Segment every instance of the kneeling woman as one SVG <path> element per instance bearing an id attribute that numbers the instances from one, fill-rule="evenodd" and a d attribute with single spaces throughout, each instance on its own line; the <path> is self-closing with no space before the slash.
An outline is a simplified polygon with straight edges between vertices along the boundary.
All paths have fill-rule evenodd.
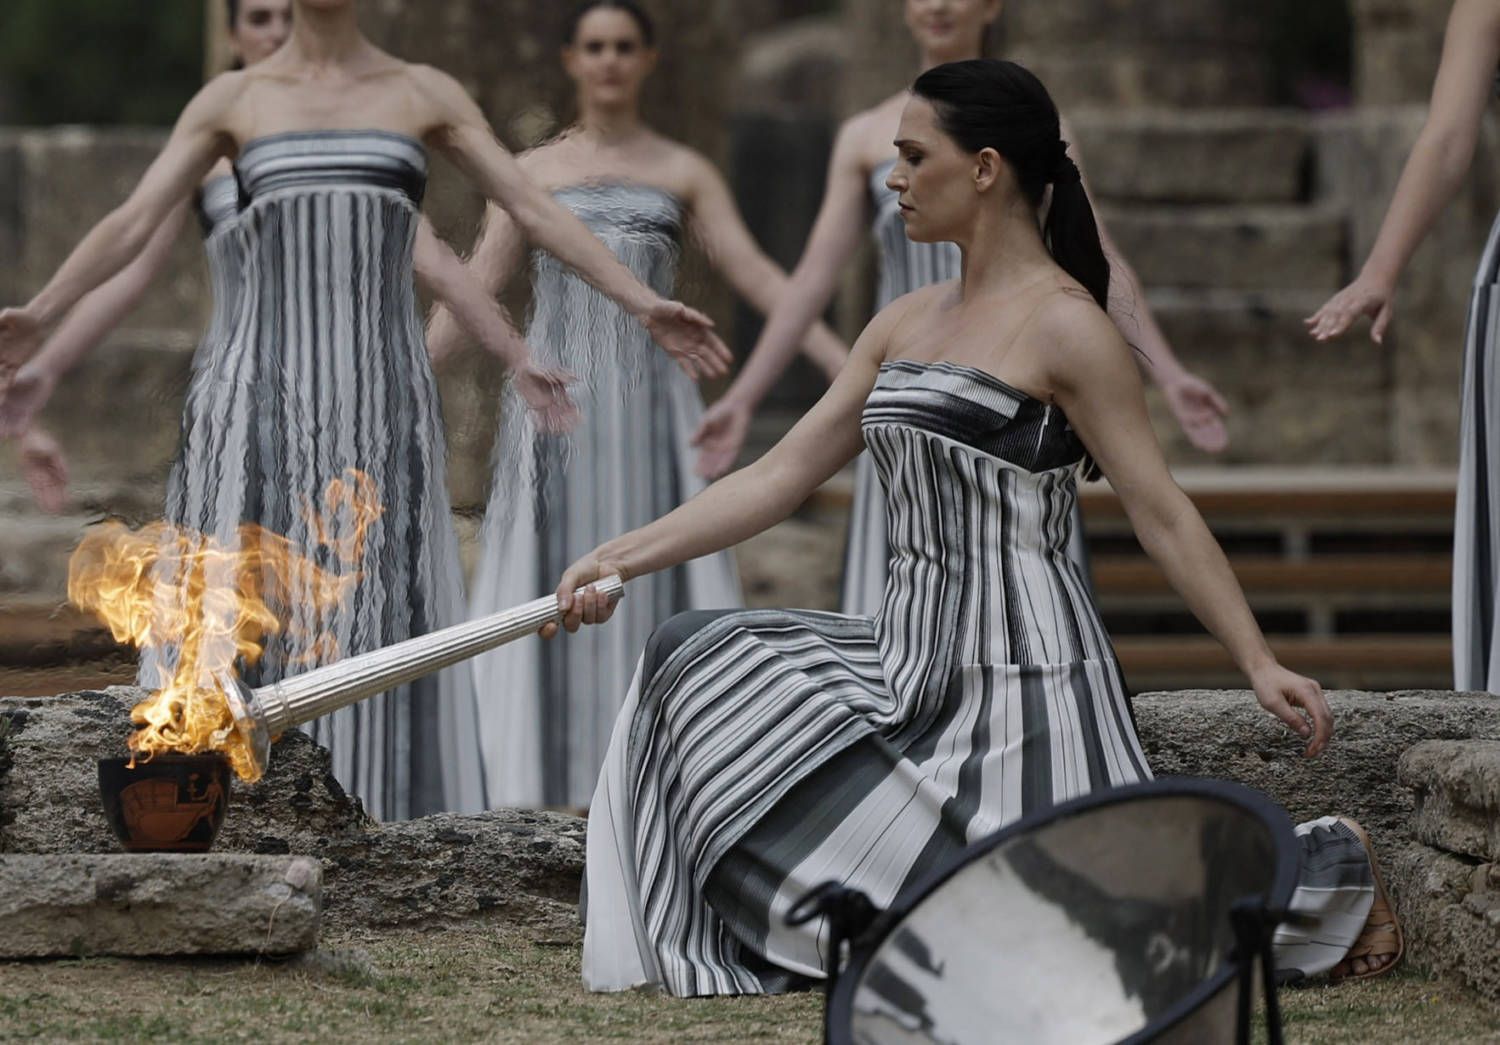
<path id="1" fill-rule="evenodd" d="M 574 600 L 569 593 L 609 573 L 631 578 L 735 545 L 781 520 L 867 446 L 886 487 L 892 570 L 874 618 L 803 611 L 744 611 L 679 615 L 651 637 L 617 726 L 589 818 L 584 976 L 590 987 L 604 991 L 657 982 L 676 995 L 763 993 L 825 973 L 820 926 L 786 927 L 783 915 L 808 889 L 834 878 L 884 904 L 940 860 L 1025 814 L 1094 790 L 1149 779 L 1118 664 L 1084 580 L 1067 552 L 1076 477 L 1103 472 L 1122 498 L 1142 544 L 1250 679 L 1260 705 L 1305 739 L 1309 756 L 1327 746 L 1333 722 L 1319 685 L 1276 663 L 1214 538 L 1169 473 L 1151 429 L 1132 353 L 1102 309 L 1110 275 L 1086 196 L 1060 137 L 1056 108 L 1037 79 L 1011 62 L 971 61 L 938 66 L 918 79 L 898 130 L 899 161 L 888 178 L 913 241 L 956 241 L 963 254 L 962 278 L 900 298 L 871 321 L 829 393 L 771 452 L 656 522 L 608 542 L 569 568 L 559 588 L 570 629 L 607 619 L 611 610 L 592 588 Z M 1280 941 L 1282 970 L 1372 972 L 1385 968 L 1390 914 L 1379 904 L 1370 862 L 1352 826 L 1330 819 L 1300 828 L 1305 854 L 1303 902 L 1319 916 L 1316 932 Z M 1036 220 L 1051 188 L 1044 228 Z"/>

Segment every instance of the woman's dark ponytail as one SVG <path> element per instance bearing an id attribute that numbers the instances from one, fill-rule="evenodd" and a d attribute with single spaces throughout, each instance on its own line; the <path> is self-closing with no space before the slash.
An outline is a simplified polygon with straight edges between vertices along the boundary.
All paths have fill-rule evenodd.
<path id="1" fill-rule="evenodd" d="M 1100 240 L 1095 216 L 1077 168 L 1061 138 L 1058 110 L 1045 88 L 1031 72 L 1010 61 L 979 59 L 942 64 L 921 75 L 913 86 L 913 93 L 934 104 L 940 127 L 966 151 L 976 153 L 991 147 L 1008 163 L 1027 199 L 1039 210 L 1050 185 L 1052 193 L 1042 231 L 1045 242 L 1055 261 L 1087 290 L 1101 308 L 1107 308 L 1110 268 Z"/>

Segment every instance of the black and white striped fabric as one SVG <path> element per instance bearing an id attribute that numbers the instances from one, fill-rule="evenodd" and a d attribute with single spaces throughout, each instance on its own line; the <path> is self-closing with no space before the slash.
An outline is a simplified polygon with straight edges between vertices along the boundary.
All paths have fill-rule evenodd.
<path id="1" fill-rule="evenodd" d="M 1467 325 L 1460 428 L 1460 457 L 1456 507 L 1452 607 L 1454 686 L 1456 690 L 1500 692 L 1500 618 L 1495 607 L 1500 590 L 1500 351 L 1500 307 L 1500 220 L 1496 218 L 1474 279 Z"/>
<path id="2" fill-rule="evenodd" d="M 505 398 L 471 608 L 474 617 L 518 604 L 552 588 L 569 564 L 607 540 L 662 516 L 702 489 L 689 441 L 703 413 L 700 392 L 630 315 L 551 256 L 538 251 L 533 260 L 533 310 L 527 336 L 539 359 L 581 377 L 574 391 L 584 419 L 566 438 L 538 436 L 514 394 Z M 741 598 L 733 556 L 724 552 L 634 581 L 608 629 L 591 629 L 552 643 L 516 642 L 475 659 L 472 667 L 480 708 L 490 802 L 493 806 L 586 806 L 593 791 L 632 667 L 653 629 L 677 613 L 692 609 L 740 606 Z M 555 194 L 644 283 L 670 298 L 676 284 L 681 205 L 674 196 L 649 184 L 611 182 L 571 186 Z"/>
<path id="3" fill-rule="evenodd" d="M 1062 413 L 974 368 L 899 360 L 884 365 L 864 413 L 865 443 L 886 487 L 892 562 L 880 609 L 873 618 L 797 611 L 748 611 L 675 617 L 648 642 L 616 729 L 589 815 L 584 981 L 598 991 L 656 983 L 678 996 L 776 991 L 824 972 L 829 958 L 823 926 L 787 927 L 783 915 L 806 892 L 829 879 L 862 890 L 879 906 L 965 845 L 1035 810 L 1093 791 L 1150 778 L 1116 659 L 1078 566 L 1068 554 L 1076 473 L 1085 451 Z"/>
<path id="4" fill-rule="evenodd" d="M 878 247 L 879 267 L 876 301 L 877 313 L 898 298 L 929 285 L 955 279 L 961 275 L 961 253 L 953 243 L 914 243 L 907 237 L 896 194 L 885 183 L 896 163 L 894 158 L 871 171 L 869 189 L 874 215 L 871 231 Z M 856 481 L 845 554 L 841 608 L 847 614 L 873 615 L 878 609 L 884 594 L 889 555 L 886 533 L 886 509 L 881 483 L 869 454 L 862 454 L 856 461 Z"/>
<path id="5" fill-rule="evenodd" d="M 319 565 L 359 576 L 344 609 L 319 615 L 291 577 L 285 603 L 272 606 L 287 623 L 247 675 L 255 683 L 301 672 L 326 660 L 373 649 L 462 620 L 461 574 L 447 491 L 443 426 L 413 289 L 412 250 L 427 165 L 422 144 L 402 135 L 373 131 L 276 134 L 246 143 L 237 164 L 242 215 L 221 234 L 239 272 L 223 266 L 225 302 L 238 287 L 221 342 L 205 344 L 189 391 L 168 508 L 170 520 L 234 544 L 240 522 L 255 522 L 309 550 L 321 545 L 307 509 L 320 505 L 325 486 L 354 467 L 373 480 L 385 511 L 368 533 L 358 563 L 338 564 L 325 543 Z M 442 810 L 479 811 L 485 799 L 470 673 L 462 666 L 393 690 L 311 724 L 310 733 L 332 753 L 335 776 L 379 819 L 397 819 Z M 322 537 L 337 543 L 353 521 L 344 513 Z M 325 634 L 335 640 L 336 652 L 313 639 Z"/>

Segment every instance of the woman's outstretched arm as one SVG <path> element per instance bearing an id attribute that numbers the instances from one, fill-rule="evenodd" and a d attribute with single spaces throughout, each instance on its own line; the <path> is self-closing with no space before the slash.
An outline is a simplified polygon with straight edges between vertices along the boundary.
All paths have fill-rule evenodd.
<path id="1" fill-rule="evenodd" d="M 189 197 L 215 160 L 232 146 L 223 128 L 223 117 L 240 90 L 242 73 L 225 73 L 205 86 L 186 107 L 161 153 L 157 156 L 127 200 L 93 227 L 47 283 L 25 307 L 0 310 L 0 372 L 18 366 L 38 351 L 44 339 L 81 299 L 136 258 L 173 210 Z"/>
<path id="2" fill-rule="evenodd" d="M 35 356 L 20 367 L 8 388 L 0 388 L 0 438 L 16 438 L 28 430 L 38 412 L 44 408 L 59 380 L 96 348 L 132 312 L 169 259 L 177 237 L 187 217 L 191 205 L 183 203 L 174 208 L 151 237 L 145 249 L 119 273 L 88 294 L 65 317 Z"/>
<path id="3" fill-rule="evenodd" d="M 581 221 L 528 178 L 515 159 L 499 142 L 476 104 L 453 78 L 430 68 L 413 66 L 413 76 L 432 101 L 438 125 L 434 141 L 487 197 L 508 211 L 529 239 L 576 270 L 587 281 L 615 301 L 638 320 L 691 377 L 714 377 L 727 373 L 732 354 L 712 331 L 712 322 L 699 311 L 663 298 L 640 282 L 587 228 Z"/>
<path id="4" fill-rule="evenodd" d="M 567 389 L 572 376 L 560 370 L 537 367 L 532 351 L 510 321 L 508 314 L 423 217 L 418 226 L 413 252 L 414 272 L 436 301 L 458 320 L 482 347 L 504 363 L 519 395 L 535 416 L 540 431 L 556 433 L 571 430 L 580 414 Z M 429 341 L 427 351 L 435 368 L 443 361 L 436 345 Z"/>
<path id="5" fill-rule="evenodd" d="M 1500 51 L 1500 4 L 1492 0 L 1456 0 L 1450 15 L 1427 119 L 1405 166 L 1372 251 L 1356 280 L 1332 297 L 1305 321 L 1312 336 L 1320 341 L 1341 336 L 1361 317 L 1372 318 L 1371 339 L 1380 344 L 1392 318 L 1395 288 L 1406 265 L 1464 179 L 1471 165 L 1483 112 L 1493 88 Z"/>
<path id="6" fill-rule="evenodd" d="M 857 340 L 848 362 L 824 396 L 770 451 L 750 465 L 723 478 L 680 507 L 644 527 L 608 541 L 570 566 L 558 585 L 558 595 L 568 612 L 563 625 L 572 632 L 581 624 L 603 623 L 613 608 L 591 588 L 575 604 L 572 593 L 601 578 L 617 574 L 627 579 L 729 548 L 786 519 L 823 483 L 864 449 L 859 420 L 886 354 L 888 339 L 906 303 L 898 302 L 876 317 Z M 556 633 L 555 624 L 542 631 L 547 638 Z"/>
<path id="7" fill-rule="evenodd" d="M 867 234 L 867 198 L 859 150 L 862 130 L 858 117 L 841 127 L 830 162 L 823 201 L 803 253 L 790 278 L 790 288 L 778 298 L 755 346 L 728 391 L 709 409 L 694 440 L 698 445 L 710 448 L 726 426 L 722 418 L 733 413 L 752 413 L 790 362 L 809 331 L 831 302 L 841 274 Z M 725 457 L 729 448 L 727 444 L 714 452 Z"/>
<path id="8" fill-rule="evenodd" d="M 497 300 L 523 257 L 524 239 L 515 223 L 503 209 L 493 203 L 486 207 L 478 238 L 466 266 L 486 295 Z M 448 358 L 458 350 L 464 339 L 463 327 L 452 310 L 441 301 L 435 301 L 427 323 L 427 340 L 429 352 L 435 360 Z"/>
<path id="9" fill-rule="evenodd" d="M 1307 755 L 1320 754 L 1332 734 L 1332 718 L 1318 683 L 1282 668 L 1269 648 L 1227 560 L 1198 511 L 1171 476 L 1150 424 L 1139 374 L 1130 349 L 1107 316 L 1089 302 L 1066 296 L 1037 319 L 1036 332 L 1049 347 L 1046 357 L 1047 381 L 1056 401 L 1118 494 L 1141 544 L 1204 626 L 1222 643 L 1251 682 L 1260 705 L 1308 741 Z"/>
<path id="10" fill-rule="evenodd" d="M 761 250 L 746 225 L 721 174 L 703 158 L 694 154 L 691 203 L 692 229 L 714 267 L 740 296 L 765 316 L 792 292 L 793 285 L 785 272 Z M 714 412 L 715 419 L 701 427 L 697 438 L 701 449 L 696 470 L 705 478 L 717 478 L 733 467 L 742 447 L 752 411 L 748 403 L 736 396 L 731 398 L 729 408 Z M 802 341 L 801 349 L 833 380 L 849 356 L 849 348 L 819 319 Z"/>

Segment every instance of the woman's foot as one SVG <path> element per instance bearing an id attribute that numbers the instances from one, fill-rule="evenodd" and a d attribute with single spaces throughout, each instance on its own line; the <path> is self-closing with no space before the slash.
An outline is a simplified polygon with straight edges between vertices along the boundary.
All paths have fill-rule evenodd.
<path id="1" fill-rule="evenodd" d="M 1329 972 L 1330 981 L 1335 983 L 1346 979 L 1363 979 L 1385 974 L 1395 967 L 1404 953 L 1404 938 L 1400 924 L 1389 901 L 1369 836 L 1357 822 L 1348 818 L 1340 818 L 1340 822 L 1350 829 L 1362 843 L 1370 862 L 1374 883 L 1375 897 L 1363 929 L 1344 959 Z"/>

